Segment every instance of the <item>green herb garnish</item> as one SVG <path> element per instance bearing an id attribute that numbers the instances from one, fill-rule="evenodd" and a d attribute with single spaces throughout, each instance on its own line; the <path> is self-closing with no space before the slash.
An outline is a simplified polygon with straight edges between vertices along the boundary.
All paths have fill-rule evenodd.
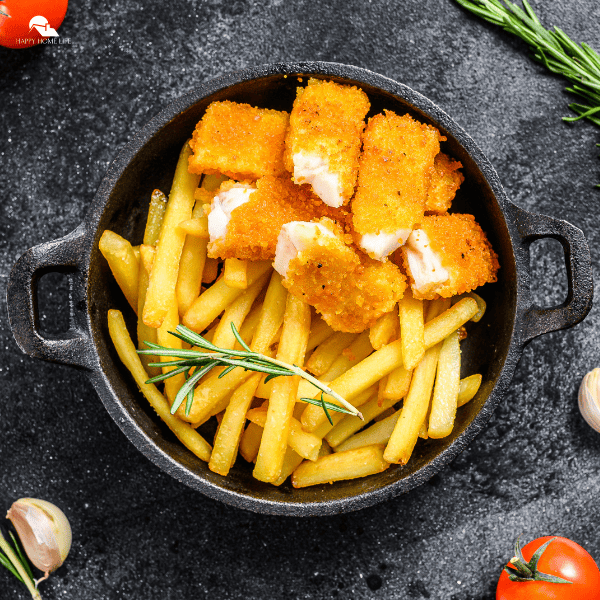
<path id="1" fill-rule="evenodd" d="M 36 600 L 42 600 L 39 592 L 30 566 L 14 535 L 10 531 L 9 534 L 13 545 L 2 535 L 2 531 L 0 531 L 0 564 L 10 571 L 18 580 L 26 585 L 32 597 Z"/>
<path id="2" fill-rule="evenodd" d="M 137 351 L 140 354 L 173 357 L 179 360 L 149 364 L 156 367 L 174 366 L 171 371 L 149 379 L 146 383 L 156 383 L 178 374 L 185 373 L 186 381 L 177 394 L 171 407 L 171 415 L 176 412 L 186 398 L 186 415 L 189 415 L 192 406 L 194 389 L 199 380 L 218 365 L 227 367 L 218 375 L 222 377 L 236 368 L 266 373 L 265 383 L 278 376 L 290 376 L 297 375 L 311 383 L 322 392 L 319 400 L 308 398 L 301 398 L 301 400 L 322 407 L 328 419 L 332 424 L 328 409 L 356 416 L 362 419 L 362 414 L 353 406 L 328 386 L 300 368 L 253 351 L 242 339 L 235 325 L 231 322 L 231 327 L 235 337 L 244 350 L 221 349 L 183 325 L 177 326 L 176 332 L 168 332 L 191 345 L 200 347 L 206 351 L 167 348 L 150 342 L 144 342 L 150 349 Z M 323 400 L 323 394 L 327 394 L 342 404 L 342 406 Z"/>
<path id="3" fill-rule="evenodd" d="M 499 0 L 456 0 L 461 6 L 491 23 L 502 27 L 506 31 L 519 37 L 532 47 L 534 59 L 543 64 L 552 72 L 563 76 L 574 84 L 565 90 L 582 98 L 586 103 L 569 103 L 569 108 L 579 115 L 575 117 L 563 117 L 563 120 L 571 122 L 584 118 L 600 127 L 600 66 L 600 55 L 588 45 L 584 43 L 580 45 L 574 42 L 558 27 L 546 31 L 527 0 L 523 0 L 523 9 L 508 0 L 503 0 L 504 4 Z"/>

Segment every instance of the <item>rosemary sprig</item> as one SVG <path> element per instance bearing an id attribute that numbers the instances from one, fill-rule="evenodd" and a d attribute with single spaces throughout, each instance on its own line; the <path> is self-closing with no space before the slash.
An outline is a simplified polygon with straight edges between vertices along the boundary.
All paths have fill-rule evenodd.
<path id="1" fill-rule="evenodd" d="M 563 120 L 571 122 L 586 118 L 600 128 L 600 55 L 585 42 L 579 45 L 572 41 L 558 26 L 548 30 L 543 27 L 539 19 L 527 1 L 522 0 L 523 9 L 509 0 L 503 0 L 504 4 L 499 0 L 456 0 L 461 6 L 491 23 L 500 26 L 506 31 L 517 36 L 526 42 L 533 50 L 533 58 L 543 64 L 552 72 L 563 76 L 574 84 L 565 90 L 579 96 L 585 103 L 571 103 L 568 107 L 576 113 L 577 117 L 563 117 Z"/>
<path id="2" fill-rule="evenodd" d="M 9 533 L 12 543 L 6 540 L 0 529 L 0 564 L 8 570 L 21 582 L 25 584 L 34 600 L 41 600 L 41 596 L 36 585 L 31 568 L 14 535 L 10 531 Z"/>
<path id="3" fill-rule="evenodd" d="M 218 347 L 186 327 L 181 325 L 177 326 L 176 332 L 168 332 L 191 345 L 199 347 L 206 351 L 167 348 L 150 342 L 143 342 L 150 348 L 146 350 L 137 350 L 139 354 L 173 357 L 177 360 L 149 364 L 158 367 L 172 366 L 174 369 L 150 379 L 145 383 L 156 383 L 183 372 L 187 380 L 178 392 L 171 407 L 171 413 L 174 414 L 186 398 L 186 415 L 189 415 L 192 406 L 194 389 L 199 380 L 218 365 L 226 367 L 218 376 L 223 377 L 234 369 L 240 367 L 246 370 L 266 373 L 265 383 L 278 376 L 290 376 L 297 375 L 311 383 L 321 391 L 321 400 L 302 398 L 300 400 L 321 406 L 330 422 L 332 422 L 328 409 L 356 416 L 362 419 L 362 414 L 353 406 L 328 386 L 298 367 L 253 351 L 242 339 L 235 325 L 231 323 L 232 332 L 244 350 L 224 349 Z M 323 400 L 323 394 L 329 395 L 343 406 Z"/>

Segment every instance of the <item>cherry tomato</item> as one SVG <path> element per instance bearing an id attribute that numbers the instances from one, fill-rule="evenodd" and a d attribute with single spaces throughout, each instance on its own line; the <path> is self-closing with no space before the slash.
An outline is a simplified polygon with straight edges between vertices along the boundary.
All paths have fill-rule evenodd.
<path id="1" fill-rule="evenodd" d="M 589 553 L 576 543 L 566 538 L 549 536 L 539 538 L 526 545 L 522 550 L 522 555 L 529 567 L 533 566 L 530 561 L 538 548 L 548 541 L 552 540 L 539 558 L 533 570 L 539 573 L 564 579 L 573 583 L 558 583 L 534 580 L 530 581 L 510 581 L 508 573 L 504 569 L 499 579 L 497 587 L 496 600 L 600 600 L 600 571 L 594 560 Z M 507 566 L 513 574 L 518 575 L 513 559 Z"/>
<path id="2" fill-rule="evenodd" d="M 56 39 L 55 32 L 63 21 L 67 10 L 68 0 L 0 0 L 0 45 L 10 48 L 25 48 Z"/>

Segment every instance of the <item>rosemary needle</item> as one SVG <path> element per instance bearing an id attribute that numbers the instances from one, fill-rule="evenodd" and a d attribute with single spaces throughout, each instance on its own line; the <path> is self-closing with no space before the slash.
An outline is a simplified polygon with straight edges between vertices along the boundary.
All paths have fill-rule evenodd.
<path id="1" fill-rule="evenodd" d="M 218 377 L 223 377 L 234 369 L 240 367 L 246 370 L 266 373 L 265 383 L 276 377 L 297 375 L 311 383 L 321 391 L 321 399 L 301 398 L 300 400 L 322 407 L 330 423 L 332 422 L 329 409 L 363 418 L 361 413 L 353 406 L 328 386 L 298 367 L 252 351 L 248 345 L 244 342 L 234 324 L 231 323 L 232 332 L 244 350 L 225 349 L 217 347 L 203 337 L 184 326 L 180 325 L 171 334 L 191 345 L 199 347 L 206 351 L 198 350 L 173 349 L 145 341 L 149 350 L 138 350 L 138 354 L 172 357 L 176 360 L 167 362 L 151 363 L 150 366 L 173 366 L 170 371 L 149 379 L 146 383 L 156 383 L 183 372 L 186 380 L 178 392 L 171 407 L 171 413 L 174 414 L 186 399 L 185 415 L 189 415 L 193 400 L 193 392 L 196 385 L 201 378 L 217 366 L 226 366 Z M 324 393 L 338 401 L 341 405 L 324 400 Z"/>
<path id="2" fill-rule="evenodd" d="M 521 38 L 533 49 L 533 57 L 550 71 L 563 76 L 574 84 L 570 87 L 566 87 L 567 91 L 582 98 L 583 102 L 569 104 L 569 108 L 577 113 L 577 117 L 563 117 L 563 120 L 571 122 L 586 118 L 600 128 L 600 55 L 588 45 L 574 43 L 558 26 L 548 30 L 543 27 L 539 19 L 527 1 L 522 0 L 523 9 L 509 0 L 456 0 L 464 8 L 493 24 L 501 26 L 504 30 Z"/>

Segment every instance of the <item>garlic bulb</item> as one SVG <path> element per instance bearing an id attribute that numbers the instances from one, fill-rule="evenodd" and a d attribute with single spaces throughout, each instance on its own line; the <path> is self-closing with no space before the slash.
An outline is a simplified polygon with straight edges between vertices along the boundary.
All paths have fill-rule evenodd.
<path id="1" fill-rule="evenodd" d="M 583 417 L 590 426 L 600 433 L 600 368 L 595 368 L 584 377 L 579 390 L 578 401 L 580 411 Z"/>
<path id="2" fill-rule="evenodd" d="M 44 572 L 44 576 L 36 584 L 48 577 L 50 573 L 62 565 L 68 554 L 71 546 L 72 536 L 70 524 L 63 512 L 53 504 L 43 500 L 31 498 L 25 498 L 15 501 L 7 513 L 7 518 L 11 521 L 17 532 L 23 547 L 30 561 L 39 569 Z"/>

